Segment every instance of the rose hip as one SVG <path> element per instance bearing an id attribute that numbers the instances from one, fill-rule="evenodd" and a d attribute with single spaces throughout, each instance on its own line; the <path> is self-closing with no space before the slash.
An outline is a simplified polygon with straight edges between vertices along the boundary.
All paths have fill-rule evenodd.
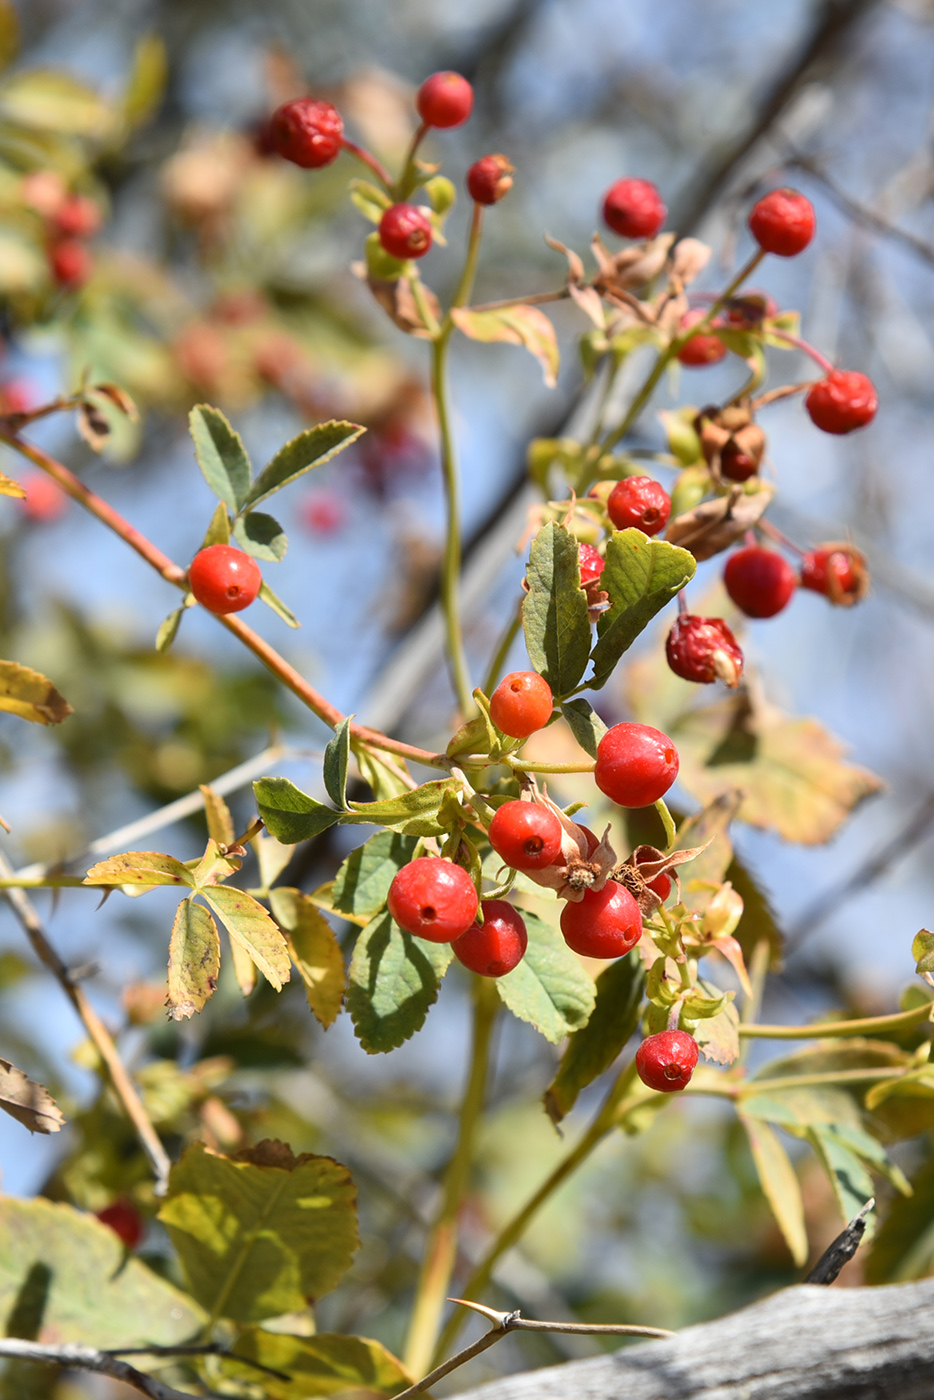
<path id="1" fill-rule="evenodd" d="M 340 153 L 343 135 L 343 123 L 339 112 L 331 103 L 302 96 L 285 103 L 274 112 L 268 124 L 268 138 L 279 155 L 302 168 L 312 169 L 324 167 L 334 162 Z"/>
<path id="2" fill-rule="evenodd" d="M 775 615 L 783 609 L 791 599 L 797 583 L 794 571 L 785 558 L 774 550 L 753 545 L 742 548 L 730 556 L 724 570 L 724 584 L 731 599 L 748 617 L 767 618 Z"/>
<path id="3" fill-rule="evenodd" d="M 472 111 L 474 97 L 472 85 L 458 73 L 451 71 L 441 71 L 432 75 L 421 84 L 416 97 L 416 108 L 426 126 L 440 128 L 451 128 L 461 125 L 467 121 Z"/>
<path id="4" fill-rule="evenodd" d="M 669 495 L 659 483 L 647 476 L 626 477 L 615 485 L 607 500 L 607 511 L 615 529 L 637 528 L 650 537 L 658 534 L 667 524 L 671 511 L 671 501 Z"/>
<path id="5" fill-rule="evenodd" d="M 613 184 L 605 195 L 602 209 L 604 221 L 615 232 L 623 237 L 631 239 L 646 239 L 654 237 L 663 226 L 667 210 L 656 186 L 648 181 L 636 178 L 623 178 Z"/>
<path id="6" fill-rule="evenodd" d="M 567 902 L 560 917 L 561 931 L 569 947 L 580 955 L 594 958 L 615 959 L 630 951 L 639 941 L 642 935 L 642 916 L 637 902 L 630 892 L 616 881 L 608 880 L 600 891 L 586 890 L 580 902 Z"/>
<path id="7" fill-rule="evenodd" d="M 387 897 L 388 910 L 398 926 L 407 932 L 432 942 L 450 942 L 467 931 L 475 920 L 479 905 L 476 889 L 467 871 L 449 860 L 431 857 L 418 857 L 399 870 L 393 879 Z"/>
<path id="8" fill-rule="evenodd" d="M 874 419 L 878 405 L 878 397 L 872 381 L 860 372 L 834 370 L 810 389 L 805 399 L 805 407 L 813 423 L 821 430 L 834 435 L 844 435 L 868 425 Z"/>
<path id="9" fill-rule="evenodd" d="M 493 205 L 504 197 L 513 186 L 512 176 L 515 168 L 503 154 L 491 154 L 481 158 L 469 168 L 466 179 L 467 189 L 472 199 L 477 203 L 487 206 Z"/>
<path id="10" fill-rule="evenodd" d="M 864 556 L 853 546 L 842 543 L 820 546 L 803 556 L 801 563 L 800 578 L 801 586 L 826 596 L 835 605 L 850 606 L 865 597 L 869 587 L 869 578 Z"/>
<path id="11" fill-rule="evenodd" d="M 738 685 L 743 671 L 743 654 L 726 622 L 719 618 L 706 618 L 685 613 L 676 618 L 666 640 L 666 655 L 670 669 L 681 678 L 697 683 L 714 683 L 718 678 L 732 688 Z"/>
<path id="12" fill-rule="evenodd" d="M 533 802 L 514 800 L 505 803 L 497 809 L 489 828 L 489 837 L 492 848 L 510 867 L 519 870 L 538 870 L 555 863 L 561 851 L 563 829 L 557 817 L 549 808 Z"/>
<path id="13" fill-rule="evenodd" d="M 771 192 L 758 201 L 750 213 L 748 222 L 750 230 L 763 251 L 784 257 L 792 257 L 803 251 L 813 239 L 816 227 L 814 210 L 809 200 L 799 192 L 786 187 Z"/>
<path id="14" fill-rule="evenodd" d="M 385 251 L 397 259 L 404 260 L 420 258 L 428 252 L 432 244 L 432 226 L 427 216 L 420 208 L 406 203 L 392 205 L 381 217 L 378 229 L 380 242 Z"/>
<path id="15" fill-rule="evenodd" d="M 452 942 L 452 951 L 462 964 L 479 975 L 496 978 L 511 972 L 524 957 L 528 944 L 528 935 L 525 923 L 518 911 L 504 900 L 482 902 L 483 925 L 473 923 L 468 930 Z"/>
<path id="16" fill-rule="evenodd" d="M 647 1037 L 636 1051 L 635 1062 L 638 1075 L 646 1086 L 661 1092 L 673 1092 L 683 1090 L 690 1081 L 699 1058 L 697 1042 L 686 1032 L 676 1029 L 666 1031 Z"/>
<path id="17" fill-rule="evenodd" d="M 493 722 L 504 734 L 516 738 L 525 738 L 545 726 L 551 717 L 553 710 L 553 693 L 547 681 L 536 671 L 512 672 L 499 683 L 490 700 L 490 711 Z"/>
<path id="18" fill-rule="evenodd" d="M 636 808 L 651 805 L 664 796 L 677 777 L 679 766 L 678 752 L 671 739 L 662 732 L 650 726 L 629 722 L 612 726 L 599 742 L 594 777 L 597 787 L 620 806 Z"/>
<path id="19" fill-rule="evenodd" d="M 256 562 L 250 555 L 229 545 L 216 544 L 203 549 L 196 555 L 189 568 L 189 586 L 197 601 L 213 614 L 224 615 L 241 611 L 253 603 L 262 585 L 262 574 Z"/>
<path id="20" fill-rule="evenodd" d="M 713 333 L 696 333 L 678 351 L 677 358 L 680 363 L 688 367 L 705 367 L 722 361 L 728 353 L 726 345 Z M 701 308 L 695 308 L 687 313 L 682 319 L 679 334 L 682 334 L 705 319 L 707 313 Z"/>

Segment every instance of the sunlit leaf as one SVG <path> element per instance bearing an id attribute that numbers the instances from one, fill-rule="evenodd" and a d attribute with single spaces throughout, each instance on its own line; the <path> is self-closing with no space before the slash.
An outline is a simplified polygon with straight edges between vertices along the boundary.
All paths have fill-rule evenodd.
<path id="1" fill-rule="evenodd" d="M 454 792 L 457 786 L 453 777 L 430 781 L 394 798 L 364 803 L 352 801 L 348 804 L 350 810 L 343 818 L 345 822 L 379 825 L 396 830 L 406 835 L 435 835 L 440 829 L 437 818 L 447 793 Z"/>
<path id="2" fill-rule="evenodd" d="M 647 538 L 640 530 L 613 531 L 607 545 L 605 566 L 600 578 L 601 588 L 609 594 L 611 605 L 597 620 L 598 639 L 593 652 L 594 675 L 590 685 L 599 689 L 605 684 L 620 658 L 656 614 L 681 591 L 694 575 L 695 561 L 687 551 L 662 541 Z"/>
<path id="3" fill-rule="evenodd" d="M 800 1268 L 806 1262 L 809 1250 L 801 1191 L 794 1168 L 776 1133 L 766 1122 L 740 1115 L 740 1120 L 745 1128 L 762 1188 L 796 1265 Z"/>
<path id="4" fill-rule="evenodd" d="M 635 1031 L 645 982 L 643 963 L 637 951 L 617 960 L 601 972 L 595 983 L 596 999 L 592 1013 L 586 1025 L 571 1035 L 557 1073 L 544 1098 L 546 1110 L 555 1123 L 560 1122 L 572 1108 L 581 1092 L 613 1063 Z"/>
<path id="5" fill-rule="evenodd" d="M 46 725 L 59 724 L 73 712 L 72 707 L 45 676 L 30 668 L 11 661 L 0 661 L 0 711 L 8 712 L 35 723 Z"/>
<path id="6" fill-rule="evenodd" d="M 65 1124 L 65 1119 L 54 1100 L 44 1086 L 32 1080 L 8 1060 L 0 1058 L 0 1109 L 17 1120 L 31 1131 L 44 1134 L 57 1133 Z"/>
<path id="7" fill-rule="evenodd" d="M 584 673 L 589 659 L 591 633 L 586 595 L 581 590 L 577 541 L 565 527 L 549 521 L 532 541 L 527 574 L 528 591 L 522 603 L 522 619 L 527 649 L 533 666 L 548 682 L 556 696 L 560 697 L 573 690 Z"/>
<path id="8" fill-rule="evenodd" d="M 342 720 L 325 749 L 323 768 L 324 784 L 329 796 L 338 808 L 344 809 L 346 805 L 346 788 L 350 749 L 350 727 L 352 715 Z"/>
<path id="9" fill-rule="evenodd" d="M 486 343 L 497 342 L 525 346 L 541 364 L 546 385 L 551 388 L 555 387 L 560 363 L 560 356 L 554 327 L 547 316 L 535 307 L 521 304 L 489 311 L 475 311 L 465 308 L 454 308 L 451 313 L 452 319 L 460 331 L 470 339 Z"/>
<path id="10" fill-rule="evenodd" d="M 535 916 L 522 911 L 529 935 L 529 943 L 525 956 L 515 969 L 495 981 L 496 990 L 504 1003 L 518 1018 L 529 1023 L 552 1043 L 558 1043 L 566 1036 L 586 1025 L 594 1008 L 596 995 L 593 982 L 558 932 Z"/>
<path id="11" fill-rule="evenodd" d="M 266 1400 L 305 1400 L 309 1397 L 328 1397 L 332 1395 L 393 1396 L 409 1386 L 414 1379 L 381 1343 L 363 1337 L 320 1333 L 310 1338 L 274 1334 L 255 1327 L 245 1331 L 236 1339 L 235 1354 L 249 1358 L 291 1379 L 286 1380 L 267 1375 L 262 1377 L 262 1387 Z M 236 1372 L 244 1382 L 256 1384 L 257 1372 L 252 1368 L 236 1368 Z M 225 1373 L 235 1370 L 231 1363 L 225 1363 Z"/>
<path id="12" fill-rule="evenodd" d="M 215 922 L 206 908 L 185 898 L 179 905 L 174 922 L 169 948 L 168 981 L 168 1004 L 170 1016 L 175 1020 L 186 1019 L 201 1011 L 216 989 L 220 966 L 220 944 Z"/>
<path id="13" fill-rule="evenodd" d="M 225 926 L 231 939 L 244 951 L 277 992 L 290 977 L 290 962 L 286 942 L 281 931 L 267 912 L 253 897 L 242 891 L 226 885 L 205 887 L 200 893 Z"/>
<path id="14" fill-rule="evenodd" d="M 310 839 L 326 830 L 340 819 L 340 813 L 313 798 L 282 777 L 268 777 L 254 781 L 253 788 L 259 813 L 270 833 L 283 844 L 293 844 Z"/>
<path id="15" fill-rule="evenodd" d="M 346 987 L 346 978 L 343 956 L 333 929 L 309 898 L 296 889 L 280 887 L 271 891 L 270 901 L 275 918 L 287 933 L 289 951 L 302 979 L 310 1009 L 325 1029 L 332 1024 L 340 1012 Z"/>
<path id="16" fill-rule="evenodd" d="M 242 440 L 221 411 L 208 405 L 198 405 L 190 411 L 189 422 L 197 460 L 207 484 L 217 497 L 235 514 L 245 504 L 251 481 L 251 464 Z"/>
<path id="17" fill-rule="evenodd" d="M 305 430 L 282 447 L 260 473 L 242 504 L 252 507 L 271 494 L 296 480 L 308 471 L 325 463 L 354 442 L 365 430 L 361 426 L 345 421 L 330 421 Z"/>
<path id="18" fill-rule="evenodd" d="M 396 1048 L 421 1028 L 430 1007 L 437 998 L 440 980 L 454 956 L 449 944 L 432 943 L 403 932 L 386 911 L 371 921 L 358 937 L 350 965 L 347 1004 L 360 1043 L 367 1053 L 382 1053 Z"/>
<path id="19" fill-rule="evenodd" d="M 102 886 L 136 885 L 143 886 L 183 885 L 193 887 L 194 879 L 191 870 L 172 856 L 160 853 L 133 851 L 111 857 L 91 867 L 84 878 L 83 884 Z"/>
<path id="20" fill-rule="evenodd" d="M 250 512 L 245 515 L 238 516 L 234 524 L 234 536 L 245 551 L 256 558 L 274 562 L 281 561 L 286 555 L 288 544 L 286 535 L 280 524 L 271 516 L 262 512 Z"/>

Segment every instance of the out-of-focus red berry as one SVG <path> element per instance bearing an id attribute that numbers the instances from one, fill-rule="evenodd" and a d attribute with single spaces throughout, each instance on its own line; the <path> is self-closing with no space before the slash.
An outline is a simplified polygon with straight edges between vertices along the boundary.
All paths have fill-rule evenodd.
<path id="1" fill-rule="evenodd" d="M 420 258 L 428 252 L 432 244 L 433 233 L 430 221 L 424 211 L 408 203 L 399 203 L 388 208 L 381 217 L 378 229 L 380 242 L 385 251 L 395 258 L 403 260 Z"/>
<path id="2" fill-rule="evenodd" d="M 269 122 L 269 136 L 275 149 L 280 156 L 303 168 L 321 168 L 332 163 L 340 153 L 343 134 L 343 122 L 339 112 L 331 103 L 302 96 L 285 103 L 274 112 Z"/>
<path id="3" fill-rule="evenodd" d="M 324 535 L 334 534 L 343 527 L 346 517 L 345 507 L 342 499 L 331 491 L 321 491 L 307 497 L 301 508 L 302 521 L 312 533 Z"/>
<path id="4" fill-rule="evenodd" d="M 795 256 L 808 246 L 814 236 L 816 225 L 814 210 L 809 200 L 800 192 L 786 187 L 771 192 L 758 201 L 751 211 L 748 222 L 750 230 L 761 248 L 766 252 L 785 257 Z"/>
<path id="5" fill-rule="evenodd" d="M 854 371 L 834 370 L 810 389 L 805 399 L 805 407 L 812 421 L 821 430 L 834 435 L 844 435 L 868 425 L 874 419 L 878 405 L 878 397 L 872 381 L 864 374 Z"/>
<path id="6" fill-rule="evenodd" d="M 49 523 L 61 517 L 67 508 L 68 498 L 64 491 L 48 476 L 40 472 L 19 473 L 18 480 L 26 492 L 25 498 L 16 498 L 23 512 L 27 518 L 36 523 Z"/>
<path id="7" fill-rule="evenodd" d="M 49 252 L 49 264 L 54 279 L 58 285 L 69 290 L 78 290 L 88 282 L 94 270 L 94 261 L 90 250 L 82 243 L 74 239 L 63 239 L 53 245 Z"/>
<path id="8" fill-rule="evenodd" d="M 101 229 L 102 215 L 99 207 L 93 199 L 84 195 L 71 195 L 52 217 L 51 221 L 58 233 L 67 238 L 91 238 Z"/>
<path id="9" fill-rule="evenodd" d="M 647 180 L 635 178 L 623 178 L 614 183 L 605 194 L 602 211 L 604 220 L 609 227 L 620 236 L 631 239 L 646 239 L 654 237 L 662 227 L 667 213 L 666 207 L 656 186 Z"/>
<path id="10" fill-rule="evenodd" d="M 448 128 L 459 126 L 466 122 L 472 112 L 474 96 L 471 84 L 458 73 L 451 71 L 441 71 L 432 75 L 422 83 L 416 97 L 416 107 L 423 122 L 429 127 Z"/>
<path id="11" fill-rule="evenodd" d="M 688 367 L 705 367 L 723 360 L 728 352 L 726 345 L 713 333 L 698 333 L 690 338 L 679 350 L 677 356 L 679 362 Z M 702 308 L 695 308 L 685 314 L 682 320 L 679 334 L 683 334 L 693 326 L 703 321 L 707 314 Z"/>
<path id="12" fill-rule="evenodd" d="M 793 569 L 784 557 L 775 550 L 751 544 L 737 551 L 728 558 L 724 571 L 724 584 L 731 599 L 748 616 L 755 618 L 767 618 L 775 615 L 787 605 L 794 592 L 797 580 Z"/>
<path id="13" fill-rule="evenodd" d="M 119 1200 L 96 1212 L 97 1219 L 107 1226 L 117 1235 L 128 1250 L 135 1250 L 143 1238 L 145 1226 L 142 1216 L 130 1202 L 125 1200 Z"/>
<path id="14" fill-rule="evenodd" d="M 476 203 L 488 206 L 500 201 L 512 188 L 514 167 L 504 154 L 491 154 L 481 158 L 469 168 L 466 181 L 469 194 Z"/>

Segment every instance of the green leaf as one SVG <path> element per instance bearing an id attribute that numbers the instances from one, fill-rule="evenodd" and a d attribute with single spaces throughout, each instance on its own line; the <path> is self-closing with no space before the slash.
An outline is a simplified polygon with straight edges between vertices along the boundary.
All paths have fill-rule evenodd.
<path id="1" fill-rule="evenodd" d="M 586 597 L 580 585 L 577 541 L 565 527 L 550 521 L 533 540 L 527 572 L 528 593 L 522 603 L 522 619 L 527 649 L 533 667 L 543 675 L 558 698 L 574 689 L 586 669 L 590 652 L 591 633 Z"/>
<path id="2" fill-rule="evenodd" d="M 377 825 L 395 829 L 405 835 L 434 835 L 441 831 L 437 819 L 446 794 L 456 791 L 457 785 L 453 777 L 428 782 L 395 798 L 365 803 L 352 802 L 348 804 L 350 810 L 343 818 L 344 822 Z"/>
<path id="3" fill-rule="evenodd" d="M 287 606 L 264 580 L 262 584 L 258 595 L 259 599 L 269 607 L 291 628 L 296 629 L 300 627 L 299 621 Z"/>
<path id="4" fill-rule="evenodd" d="M 282 447 L 260 473 L 242 504 L 252 507 L 268 496 L 294 481 L 308 471 L 327 462 L 359 438 L 366 429 L 350 422 L 332 420 L 305 430 Z"/>
<path id="5" fill-rule="evenodd" d="M 216 989 L 220 966 L 220 943 L 214 920 L 206 909 L 187 898 L 179 905 L 174 922 L 169 948 L 168 981 L 168 1005 L 170 1017 L 175 1020 L 186 1019 L 201 1011 Z"/>
<path id="6" fill-rule="evenodd" d="M 230 522 L 227 507 L 223 501 L 219 501 L 215 509 L 211 520 L 202 542 L 202 549 L 207 548 L 215 544 L 229 544 L 230 538 Z"/>
<path id="7" fill-rule="evenodd" d="M 60 1131 L 66 1121 L 54 1100 L 44 1086 L 32 1080 L 8 1060 L 0 1058 L 0 1109 L 18 1121 L 32 1133 L 38 1132 L 45 1135 Z"/>
<path id="8" fill-rule="evenodd" d="M 922 928 L 915 937 L 912 944 L 912 955 L 916 961 L 916 971 L 918 975 L 925 976 L 934 970 L 934 933 Z"/>
<path id="9" fill-rule="evenodd" d="M 127 1253 L 115 1233 L 93 1217 L 66 1205 L 38 1198 L 27 1201 L 0 1197 L 0 1314 L 7 1335 L 21 1335 L 49 1345 L 74 1343 L 100 1348 L 140 1345 L 172 1345 L 187 1342 L 204 1325 L 204 1315 L 192 1299 Z"/>
<path id="10" fill-rule="evenodd" d="M 172 645 L 178 632 L 182 617 L 187 608 L 187 601 L 170 613 L 161 624 L 158 630 L 155 641 L 155 650 L 159 653 L 166 653 Z M 193 594 L 188 596 L 193 598 Z"/>
<path id="11" fill-rule="evenodd" d="M 556 386 L 560 357 L 554 328 L 547 316 L 535 307 L 521 304 L 490 311 L 474 311 L 467 308 L 453 308 L 450 314 L 455 325 L 467 338 L 486 343 L 505 343 L 523 346 L 533 354 L 542 366 L 545 383 L 550 389 Z"/>
<path id="12" fill-rule="evenodd" d="M 453 956 L 450 945 L 433 943 L 412 936 L 399 928 L 385 911 L 371 921 L 359 936 L 350 965 L 347 1003 L 361 1047 L 370 1054 L 390 1051 L 403 1043 L 421 1028 L 430 1007 L 437 999 L 439 983 Z"/>
<path id="13" fill-rule="evenodd" d="M 636 1029 L 645 982 L 645 975 L 641 957 L 636 950 L 616 961 L 602 971 L 595 982 L 596 998 L 591 1016 L 586 1025 L 571 1035 L 556 1076 L 543 1097 L 546 1110 L 554 1123 L 559 1123 L 572 1108 L 582 1090 L 602 1074 L 615 1060 Z"/>
<path id="14" fill-rule="evenodd" d="M 201 895 L 221 920 L 233 941 L 245 952 L 263 975 L 278 992 L 290 978 L 290 962 L 286 942 L 281 931 L 264 908 L 251 896 L 245 892 L 227 885 L 218 885 L 202 888 Z"/>
<path id="15" fill-rule="evenodd" d="M 841 1140 L 835 1133 L 822 1126 L 815 1126 L 808 1130 L 807 1136 L 828 1176 L 843 1222 L 848 1223 L 874 1194 L 872 1178 L 860 1160 Z"/>
<path id="16" fill-rule="evenodd" d="M 374 916 L 385 904 L 392 880 L 401 868 L 412 860 L 419 838 L 404 836 L 389 829 L 378 833 L 352 852 L 340 867 L 333 885 L 333 902 L 335 910 L 356 917 Z"/>
<path id="17" fill-rule="evenodd" d="M 348 1170 L 331 1159 L 308 1153 L 295 1157 L 284 1143 L 264 1141 L 231 1160 L 197 1143 L 188 1148 L 171 1171 L 168 1197 L 159 1214 L 175 1247 L 193 1295 L 214 1316 L 248 1323 L 304 1309 L 309 1299 L 315 1300 L 333 1290 L 348 1269 L 357 1243 L 355 1190 Z"/>
<path id="18" fill-rule="evenodd" d="M 740 1120 L 746 1131 L 760 1183 L 796 1265 L 801 1268 L 807 1260 L 809 1250 L 801 1189 L 793 1166 L 777 1135 L 767 1123 L 741 1114 Z"/>
<path id="19" fill-rule="evenodd" d="M 123 97 L 123 114 L 126 125 L 132 131 L 139 127 L 153 115 L 161 99 L 166 86 L 168 74 L 168 62 L 165 44 L 156 33 L 145 34 L 137 43 L 134 52 L 132 67 Z"/>
<path id="20" fill-rule="evenodd" d="M 696 565 L 693 556 L 687 551 L 663 541 L 647 538 L 640 530 L 614 531 L 607 544 L 605 566 L 601 576 L 601 586 L 609 595 L 612 606 L 597 619 L 598 640 L 593 652 L 594 676 L 589 685 L 598 690 L 606 683 L 620 658 L 653 618 L 693 577 Z"/>
<path id="21" fill-rule="evenodd" d="M 377 231 L 372 231 L 365 240 L 364 251 L 368 276 L 375 281 L 398 281 L 405 271 L 407 265 L 406 262 L 395 258 L 383 248 Z"/>
<path id="22" fill-rule="evenodd" d="M 0 661 L 0 711 L 11 713 L 29 721 L 44 725 L 59 724 L 73 712 L 72 707 L 45 676 L 30 668 L 11 661 Z"/>
<path id="23" fill-rule="evenodd" d="M 194 879 L 190 869 L 173 857 L 161 853 L 132 851 L 109 858 L 92 866 L 84 877 L 83 884 L 102 886 L 115 886 L 134 885 L 154 887 L 165 885 L 180 885 L 194 887 Z"/>
<path id="24" fill-rule="evenodd" d="M 275 1334 L 261 1329 L 250 1329 L 240 1335 L 235 1344 L 236 1355 L 247 1357 L 272 1370 L 290 1378 L 286 1380 L 270 1375 L 262 1375 L 262 1391 L 267 1400 L 305 1400 L 309 1397 L 325 1397 L 341 1394 L 394 1396 L 413 1383 L 413 1378 L 381 1343 L 362 1337 L 321 1333 L 309 1338 Z M 255 1368 L 237 1368 L 237 1375 L 255 1386 L 257 1375 Z M 230 1371 L 230 1362 L 224 1361 L 225 1375 Z"/>
<path id="25" fill-rule="evenodd" d="M 339 809 L 346 809 L 346 788 L 350 749 L 350 727 L 352 716 L 348 716 L 341 721 L 325 750 L 323 768 L 323 776 L 325 787 L 331 799 Z"/>
<path id="26" fill-rule="evenodd" d="M 20 34 L 19 23 L 16 10 L 11 0 L 0 0 L 0 68 L 6 68 L 16 56 L 20 45 Z"/>
<path id="27" fill-rule="evenodd" d="M 250 461 L 242 440 L 221 411 L 208 405 L 198 405 L 190 411 L 189 422 L 197 460 L 207 484 L 217 497 L 236 515 L 246 501 L 252 475 Z"/>
<path id="28" fill-rule="evenodd" d="M 282 843 L 291 845 L 310 839 L 328 829 L 339 820 L 340 814 L 305 793 L 283 777 L 265 777 L 253 782 L 253 790 L 259 813 L 270 833 Z"/>
<path id="29" fill-rule="evenodd" d="M 505 1005 L 520 1019 L 529 1023 L 552 1043 L 558 1043 L 566 1036 L 586 1025 L 595 1005 L 596 994 L 593 982 L 557 931 L 532 914 L 522 911 L 529 935 L 529 944 L 524 958 L 513 971 L 495 980 L 496 989 Z"/>
<path id="30" fill-rule="evenodd" d="M 664 429 L 668 450 L 682 466 L 689 467 L 703 460 L 703 456 L 700 438 L 695 426 L 698 410 L 694 405 L 687 405 L 675 410 L 661 411 L 658 415 Z"/>
<path id="31" fill-rule="evenodd" d="M 340 1012 L 346 987 L 346 978 L 342 953 L 331 926 L 306 895 L 295 889 L 280 887 L 270 892 L 270 903 L 276 919 L 287 932 L 289 951 L 302 979 L 310 1009 L 325 1029 L 332 1024 Z"/>
<path id="32" fill-rule="evenodd" d="M 683 467 L 671 492 L 671 515 L 676 517 L 693 510 L 710 490 L 712 485 L 710 470 L 706 465 Z"/>
<path id="33" fill-rule="evenodd" d="M 6 79 L 0 92 L 0 118 L 41 132 L 64 133 L 70 137 L 103 138 L 112 124 L 112 114 L 107 104 L 90 86 L 59 70 L 30 68 L 16 73 Z"/>
<path id="34" fill-rule="evenodd" d="M 285 556 L 288 545 L 287 537 L 281 526 L 272 516 L 261 512 L 251 512 L 237 518 L 234 524 L 234 535 L 244 550 L 254 557 L 272 562 L 280 562 Z"/>
<path id="35" fill-rule="evenodd" d="M 350 182 L 349 188 L 351 201 L 362 214 L 373 223 L 378 224 L 384 212 L 392 204 L 389 196 L 382 190 L 370 182 L 360 179 L 355 179 Z"/>
<path id="36" fill-rule="evenodd" d="M 585 698 L 576 698 L 562 703 L 561 708 L 562 713 L 578 743 L 590 757 L 596 758 L 598 744 L 608 728 Z"/>
<path id="37" fill-rule="evenodd" d="M 892 1202 L 867 1251 L 863 1256 L 867 1283 L 874 1285 L 909 1281 L 930 1275 L 934 1269 L 934 1157 L 927 1156 L 911 1180 L 912 1194 L 910 1198 L 896 1197 Z"/>
<path id="38" fill-rule="evenodd" d="M 436 175 L 426 181 L 423 186 L 424 192 L 428 197 L 432 211 L 441 222 L 456 202 L 457 193 L 456 188 L 452 181 L 443 175 Z"/>

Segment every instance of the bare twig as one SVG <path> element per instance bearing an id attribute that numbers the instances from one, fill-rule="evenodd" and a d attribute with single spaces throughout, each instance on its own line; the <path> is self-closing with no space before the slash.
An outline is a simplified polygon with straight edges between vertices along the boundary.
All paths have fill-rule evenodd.
<path id="1" fill-rule="evenodd" d="M 113 1356 L 148 1355 L 163 1357 L 214 1356 L 235 1361 L 244 1366 L 285 1382 L 289 1382 L 292 1378 L 289 1374 L 279 1371 L 251 1358 L 245 1357 L 218 1343 L 167 1346 L 120 1347 L 107 1349 L 105 1354 Z"/>
<path id="2" fill-rule="evenodd" d="M 153 1400 L 191 1400 L 190 1392 L 183 1393 L 142 1372 L 107 1352 L 79 1345 L 46 1345 L 16 1338 L 0 1338 L 0 1357 L 29 1362 L 47 1363 L 64 1368 L 84 1370 L 101 1374 L 120 1381 Z"/>
<path id="3" fill-rule="evenodd" d="M 408 1400 L 423 1393 L 447 1375 L 487 1349 L 512 1331 L 529 1331 L 583 1335 L 607 1335 L 630 1336 L 658 1339 L 674 1336 L 669 1330 L 628 1324 L 591 1324 L 530 1320 L 522 1318 L 518 1310 L 507 1314 L 467 1299 L 452 1298 L 448 1300 L 482 1314 L 492 1323 L 491 1329 L 482 1337 L 435 1368 L 421 1380 L 396 1395 L 392 1400 Z"/>
<path id="4" fill-rule="evenodd" d="M 11 888 L 3 892 L 22 926 L 38 958 L 51 971 L 69 999 L 108 1070 L 112 1086 L 135 1130 L 140 1143 L 150 1162 L 155 1176 L 155 1191 L 158 1196 L 165 1194 L 171 1164 L 163 1146 L 151 1123 L 135 1086 L 108 1031 L 71 973 L 49 941 L 33 904 L 22 890 Z M 0 852 L 0 875 L 11 879 L 15 873 L 4 855 Z"/>

